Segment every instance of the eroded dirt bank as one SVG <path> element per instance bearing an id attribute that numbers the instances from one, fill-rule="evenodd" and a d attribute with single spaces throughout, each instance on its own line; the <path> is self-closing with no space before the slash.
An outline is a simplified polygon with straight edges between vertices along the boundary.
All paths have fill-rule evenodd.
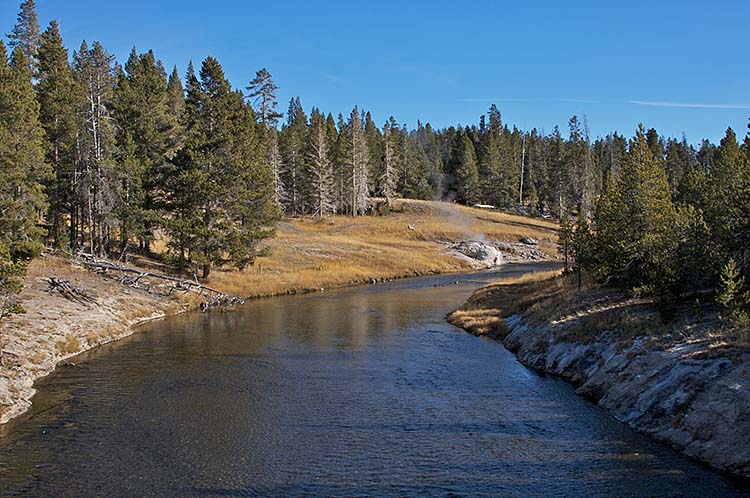
<path id="1" fill-rule="evenodd" d="M 700 310 L 683 309 L 673 324 L 662 324 L 653 306 L 647 301 L 628 298 L 612 290 L 596 289 L 577 293 L 571 284 L 558 279 L 557 283 L 527 283 L 493 286 L 479 290 L 463 308 L 449 316 L 449 321 L 477 335 L 487 335 L 501 341 L 524 364 L 537 370 L 560 376 L 578 386 L 577 393 L 592 400 L 619 420 L 639 431 L 675 447 L 715 468 L 737 476 L 750 477 L 750 352 L 747 346 L 747 331 L 722 329 L 714 311 L 705 306 Z M 515 291 L 520 293 L 517 302 L 510 301 Z M 543 298 L 545 292 L 553 297 Z"/>

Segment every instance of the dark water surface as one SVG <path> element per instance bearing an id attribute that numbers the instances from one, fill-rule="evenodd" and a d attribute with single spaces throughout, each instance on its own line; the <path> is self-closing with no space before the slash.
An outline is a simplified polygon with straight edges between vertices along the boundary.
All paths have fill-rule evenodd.
<path id="1" fill-rule="evenodd" d="M 148 324 L 141 333 L 77 358 L 78 367 L 65 367 L 42 382 L 31 414 L 5 428 L 0 436 L 0 495 L 5 496 L 480 496 L 740 496 L 743 487 L 627 429 L 594 406 L 575 396 L 571 385 L 529 371 L 498 343 L 473 337 L 445 324 L 444 316 L 484 282 L 501 274 L 522 273 L 545 265 L 519 265 L 477 275 L 431 277 L 304 296 L 267 299 L 250 302 L 234 313 L 191 314 Z"/>

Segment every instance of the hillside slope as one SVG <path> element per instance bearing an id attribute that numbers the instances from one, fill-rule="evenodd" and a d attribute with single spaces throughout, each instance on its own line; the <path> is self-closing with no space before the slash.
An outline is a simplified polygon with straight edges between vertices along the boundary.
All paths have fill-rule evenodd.
<path id="1" fill-rule="evenodd" d="M 487 245 L 498 246 L 504 257 L 498 263 L 516 260 L 552 258 L 556 254 L 557 224 L 546 220 L 472 208 L 444 202 L 405 200 L 397 200 L 389 216 L 338 217 L 333 220 L 317 221 L 310 218 L 294 218 L 280 224 L 276 237 L 266 244 L 270 255 L 258 258 L 255 265 L 241 272 L 230 269 L 216 271 L 212 277 L 212 285 L 226 292 L 249 297 L 273 295 L 419 275 L 471 270 L 484 266 L 461 255 L 451 248 L 452 243 L 469 240 L 484 241 Z M 538 246 L 529 246 L 518 242 L 524 236 L 539 241 Z"/>

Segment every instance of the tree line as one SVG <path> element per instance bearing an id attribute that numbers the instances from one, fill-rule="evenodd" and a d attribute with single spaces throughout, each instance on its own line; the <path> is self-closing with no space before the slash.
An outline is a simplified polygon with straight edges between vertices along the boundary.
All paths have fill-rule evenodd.
<path id="1" fill-rule="evenodd" d="M 565 256 L 574 260 L 577 269 L 591 272 L 601 281 L 622 287 L 639 294 L 655 296 L 664 317 L 671 317 L 679 300 L 694 299 L 697 306 L 705 297 L 716 299 L 723 309 L 721 319 L 733 325 L 749 325 L 750 291 L 746 284 L 750 269 L 750 134 L 740 144 L 734 131 L 730 127 L 717 147 L 704 140 L 698 151 L 668 141 L 656 140 L 641 126 L 629 142 L 619 172 L 607 172 L 591 216 L 578 216 L 575 222 L 566 213 L 561 220 L 560 244 Z"/>
<path id="2" fill-rule="evenodd" d="M 42 234 L 51 246 L 100 255 L 120 255 L 129 251 L 149 252 L 158 230 L 167 233 L 171 258 L 181 268 L 195 268 L 207 279 L 213 266 L 229 263 L 241 268 L 252 262 L 260 240 L 271 235 L 279 213 L 273 202 L 271 169 L 265 158 L 266 131 L 242 93 L 232 88 L 217 60 L 208 56 L 197 72 L 190 64 L 183 83 L 175 69 L 169 75 L 151 50 L 140 54 L 134 49 L 121 67 L 99 42 L 83 43 L 71 55 L 64 45 L 57 22 L 53 20 L 44 32 L 40 32 L 33 0 L 23 2 L 16 27 L 9 36 L 10 56 L 1 42 L 0 89 L 3 113 L 0 149 L 2 160 L 2 249 L 9 271 L 41 250 Z"/>
<path id="3" fill-rule="evenodd" d="M 25 261 L 41 251 L 43 241 L 54 247 L 119 257 L 130 251 L 150 254 L 155 240 L 164 233 L 170 263 L 208 278 L 213 267 L 229 264 L 242 268 L 252 263 L 262 239 L 270 237 L 280 216 L 364 215 L 376 211 L 376 196 L 386 209 L 396 197 L 450 200 L 466 204 L 487 204 L 561 219 L 563 253 L 570 261 L 607 281 L 666 290 L 673 296 L 719 284 L 723 266 L 734 260 L 736 281 L 748 272 L 747 186 L 748 140 L 740 146 L 731 130 L 718 146 L 704 140 L 696 150 L 686 139 L 664 138 L 654 129 L 639 129 L 631 140 L 617 133 L 592 139 L 586 118 L 571 117 L 566 129 L 524 131 L 505 123 L 495 104 L 474 125 L 436 129 L 419 121 L 413 130 L 390 117 L 379 126 L 370 113 L 355 106 L 348 115 L 327 113 L 313 106 L 306 112 L 299 97 L 291 98 L 285 115 L 278 111 L 277 88 L 269 71 L 260 69 L 242 92 L 231 85 L 215 57 L 206 58 L 197 71 L 190 62 L 182 79 L 175 67 L 169 74 L 153 52 L 133 49 L 123 66 L 99 42 L 83 43 L 71 54 L 65 46 L 56 20 L 41 32 L 33 0 L 23 1 L 15 28 L 8 36 L 10 53 L 0 41 L 0 278 L 5 289 L 15 289 Z M 668 264 L 678 254 L 680 264 Z"/>

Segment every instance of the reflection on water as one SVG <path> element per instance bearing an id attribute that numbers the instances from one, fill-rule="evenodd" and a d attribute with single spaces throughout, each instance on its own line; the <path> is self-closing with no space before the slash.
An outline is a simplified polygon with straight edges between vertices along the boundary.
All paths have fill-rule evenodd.
<path id="1" fill-rule="evenodd" d="M 461 303 L 474 289 L 496 274 L 433 277 L 320 294 L 253 301 L 233 313 L 192 314 L 151 324 L 141 333 L 81 357 L 78 368 L 64 368 L 42 383 L 31 415 L 5 429 L 0 439 L 0 488 L 2 496 L 352 496 L 426 496 L 693 496 L 742 495 L 740 486 L 632 432 L 573 394 L 571 386 L 527 370 L 498 344 L 467 335 L 444 323 L 444 314 Z M 520 273 L 532 267 L 512 266 L 500 273 Z"/>

